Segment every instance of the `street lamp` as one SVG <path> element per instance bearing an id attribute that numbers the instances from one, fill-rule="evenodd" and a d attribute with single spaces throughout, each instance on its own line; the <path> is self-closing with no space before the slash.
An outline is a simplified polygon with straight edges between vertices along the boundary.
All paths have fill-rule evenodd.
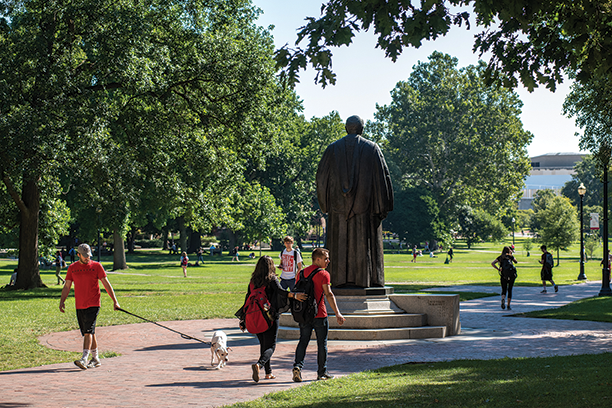
<path id="1" fill-rule="evenodd" d="M 99 208 L 96 209 L 98 221 L 97 240 L 98 240 L 97 245 L 97 261 L 100 262 L 101 262 L 101 260 L 100 255 L 101 257 L 100 251 L 101 247 L 100 231 L 100 214 L 102 210 Z"/>
<path id="2" fill-rule="evenodd" d="M 582 182 L 578 188 L 578 192 L 580 196 L 580 271 L 577 280 L 586 280 L 587 278 L 584 272 L 584 249 L 583 230 L 584 232 L 583 223 L 583 199 L 586 192 L 585 187 Z"/>
<path id="3" fill-rule="evenodd" d="M 513 248 L 514 250 L 515 240 L 515 219 L 513 216 L 512 221 L 513 225 L 512 229 L 513 228 L 512 234 L 513 232 L 513 241 L 511 242 L 513 242 L 512 246 L 513 244 Z"/>
<path id="4" fill-rule="evenodd" d="M 612 290 L 610 287 L 610 270 L 608 264 L 608 170 L 610 158 L 610 150 L 606 148 L 605 155 L 602 160 L 603 168 L 603 210 L 604 214 L 603 225 L 603 257 L 602 280 L 602 287 L 598 295 L 601 296 L 612 296 Z"/>

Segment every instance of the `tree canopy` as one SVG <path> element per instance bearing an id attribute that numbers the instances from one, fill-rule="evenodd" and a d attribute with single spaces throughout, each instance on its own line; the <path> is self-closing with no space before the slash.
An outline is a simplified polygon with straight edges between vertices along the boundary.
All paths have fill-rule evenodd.
<path id="1" fill-rule="evenodd" d="M 525 150 L 533 135 L 523 129 L 519 118 L 521 103 L 516 94 L 504 88 L 485 85 L 483 77 L 484 65 L 457 69 L 457 59 L 434 51 L 426 63 L 417 63 L 407 81 L 398 82 L 392 93 L 392 104 L 377 107 L 376 122 L 369 127 L 372 131 L 381 133 L 384 140 L 384 151 L 396 184 L 401 188 L 418 187 L 426 189 L 434 200 L 442 218 L 446 223 L 457 219 L 459 208 L 465 206 L 484 211 L 498 218 L 514 205 L 531 166 Z"/>
<path id="2" fill-rule="evenodd" d="M 542 198 L 546 203 L 543 208 L 536 212 L 535 216 L 539 224 L 538 232 L 542 243 L 546 245 L 549 249 L 560 250 L 565 250 L 579 237 L 579 223 L 575 207 L 573 207 L 567 197 L 559 196 Z"/>
<path id="3" fill-rule="evenodd" d="M 372 30 L 378 38 L 376 46 L 385 51 L 386 56 L 395 61 L 406 47 L 419 48 L 424 40 L 433 40 L 448 33 L 453 26 L 470 28 L 473 21 L 483 30 L 475 35 L 473 51 L 491 54 L 487 67 L 487 74 L 509 86 L 516 86 L 519 81 L 530 90 L 542 83 L 554 90 L 557 83 L 562 82 L 563 73 L 568 70 L 574 71 L 579 79 L 608 75 L 612 69 L 612 6 L 608 0 L 573 0 L 551 1 L 529 0 L 422 0 L 418 1 L 402 0 L 391 1 L 383 0 L 362 1 L 358 0 L 329 0 L 322 5 L 320 17 L 307 17 L 305 26 L 300 28 L 294 48 L 286 46 L 277 51 L 276 58 L 278 65 L 284 68 L 284 77 L 292 82 L 297 80 L 299 71 L 310 65 L 317 71 L 315 81 L 324 86 L 335 83 L 335 75 L 332 70 L 332 56 L 331 47 L 348 46 L 357 32 Z M 299 47 L 303 40 L 307 44 L 303 47 Z"/>
<path id="4" fill-rule="evenodd" d="M 172 205 L 172 210 L 192 223 L 199 219 L 219 218 L 229 206 L 225 188 L 213 188 L 219 185 L 232 186 L 231 180 L 236 174 L 241 177 L 246 159 L 255 162 L 273 135 L 259 122 L 282 96 L 275 78 L 271 36 L 254 24 L 257 13 L 248 0 L 227 0 L 170 2 L 154 0 L 144 2 L 97 0 L 83 0 L 51 2 L 33 1 L 0 1 L 0 136 L 2 143 L 0 174 L 6 193 L 10 196 L 19 212 L 20 251 L 17 284 L 20 288 L 41 286 L 38 270 L 38 239 L 40 206 L 42 180 L 63 178 L 63 187 L 81 192 L 81 209 L 99 213 L 111 230 L 124 230 L 133 209 L 141 207 L 142 189 L 148 187 Z"/>

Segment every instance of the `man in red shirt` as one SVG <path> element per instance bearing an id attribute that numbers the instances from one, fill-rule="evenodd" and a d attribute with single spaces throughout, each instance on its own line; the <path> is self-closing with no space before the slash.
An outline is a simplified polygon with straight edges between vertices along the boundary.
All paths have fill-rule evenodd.
<path id="1" fill-rule="evenodd" d="M 95 326 L 100 307 L 100 290 L 98 280 L 100 280 L 114 304 L 114 309 L 118 310 L 120 306 L 102 265 L 98 262 L 91 260 L 91 250 L 88 244 L 80 244 L 77 250 L 78 261 L 71 264 L 68 268 L 61 296 L 59 308 L 61 312 L 65 313 L 65 301 L 69 294 L 73 281 L 75 285 L 74 291 L 76 311 L 79 327 L 84 338 L 83 345 L 83 354 L 81 359 L 74 362 L 81 369 L 100 367 L 97 341 L 95 335 Z M 87 362 L 91 352 L 92 357 L 91 361 Z"/>
<path id="2" fill-rule="evenodd" d="M 318 312 L 312 323 L 300 323 L 300 338 L 296 349 L 296 353 L 293 371 L 293 378 L 294 382 L 302 382 L 301 372 L 304 362 L 306 351 L 313 329 L 316 333 L 318 354 L 317 357 L 318 366 L 317 375 L 317 380 L 326 380 L 334 377 L 327 372 L 327 340 L 329 328 L 328 317 L 323 294 L 334 311 L 338 324 L 341 325 L 346 321 L 338 309 L 335 297 L 330 288 L 330 274 L 325 270 L 330 261 L 329 252 L 327 249 L 317 248 L 312 252 L 312 258 L 313 264 L 305 269 L 303 273 L 306 278 L 318 268 L 322 268 L 312 279 L 315 297 L 318 301 Z M 299 282 L 299 274 L 297 278 Z"/>

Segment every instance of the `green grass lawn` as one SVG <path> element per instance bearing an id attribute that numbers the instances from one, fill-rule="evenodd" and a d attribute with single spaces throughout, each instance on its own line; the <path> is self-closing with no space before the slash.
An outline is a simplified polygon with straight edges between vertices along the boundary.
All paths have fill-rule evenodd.
<path id="1" fill-rule="evenodd" d="M 398 365 L 351 375 L 267 395 L 257 400 L 232 405 L 232 407 L 271 408 L 312 407 L 316 408 L 393 407 L 547 407 L 609 407 L 612 402 L 611 383 L 609 376 L 609 368 L 612 363 L 612 353 L 605 354 L 541 358 L 486 360 L 464 360 L 449 362 Z"/>
<path id="2" fill-rule="evenodd" d="M 424 406 L 438 404 L 453 406 L 514 406 L 518 405 L 533 406 L 598 406 L 599 402 L 590 400 L 603 369 L 597 359 L 606 359 L 609 367 L 610 354 L 595 357 L 589 356 L 536 359 L 460 362 L 399 366 L 358 374 L 329 382 L 314 384 L 283 393 L 273 394 L 243 406 L 360 406 Z M 159 251 L 143 250 L 127 257 L 129 269 L 108 274 L 122 308 L 155 321 L 219 318 L 230 318 L 241 305 L 255 261 L 244 258 L 240 263 L 231 262 L 230 256 L 208 258 L 202 267 L 189 267 L 187 279 L 183 278 L 178 258 Z M 49 287 L 30 291 L 0 291 L 0 371 L 63 362 L 70 362 L 80 355 L 76 353 L 51 350 L 39 344 L 37 338 L 46 333 L 77 329 L 73 299 L 69 297 L 66 314 L 59 313 L 58 306 L 61 292 L 52 269 L 40 271 L 43 281 Z M 507 243 L 484 243 L 469 249 L 457 244 L 453 263 L 444 265 L 445 252 L 436 258 L 418 257 L 416 263 L 411 262 L 412 256 L 405 253 L 397 254 L 387 251 L 385 258 L 385 277 L 398 293 L 422 292 L 431 287 L 462 285 L 499 285 L 498 273 L 490 265 Z M 559 317 L 609 321 L 612 317 L 601 310 L 612 310 L 609 298 L 593 298 L 551 311 L 542 311 L 538 317 Z M 517 249 L 519 286 L 539 286 L 539 251 L 532 251 L 530 258 Z M 574 284 L 579 271 L 577 247 L 568 252 L 561 252 L 561 264 L 553 270 L 557 284 Z M 111 300 L 103 293 L 98 326 L 139 323 L 139 319 L 120 312 L 112 312 Z M 0 258 L 0 282 L 7 283 L 17 262 Z M 586 263 L 586 275 L 592 279 L 600 279 L 601 271 L 597 260 Z M 571 388 L 557 389 L 569 378 L 575 378 L 581 393 L 570 392 Z M 481 293 L 460 293 L 462 300 L 485 296 Z M 108 270 L 112 267 L 112 259 L 103 257 L 102 262 Z M 516 249 L 521 248 L 521 240 L 517 238 Z M 593 357 L 594 362 L 584 363 Z M 278 253 L 269 253 L 276 258 Z"/>
<path id="3" fill-rule="evenodd" d="M 606 322 L 612 322 L 612 297 L 593 297 L 580 300 L 558 308 L 517 314 L 517 316 L 540 318 L 547 318 L 571 320 L 582 320 Z"/>

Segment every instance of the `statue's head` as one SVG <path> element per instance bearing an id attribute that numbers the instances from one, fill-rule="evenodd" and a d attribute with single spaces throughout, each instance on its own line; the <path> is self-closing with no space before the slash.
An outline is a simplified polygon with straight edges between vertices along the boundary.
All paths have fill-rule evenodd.
<path id="1" fill-rule="evenodd" d="M 364 123 L 363 119 L 356 115 L 349 117 L 346 121 L 346 123 L 345 128 L 348 134 L 356 134 L 360 135 L 363 133 Z"/>

